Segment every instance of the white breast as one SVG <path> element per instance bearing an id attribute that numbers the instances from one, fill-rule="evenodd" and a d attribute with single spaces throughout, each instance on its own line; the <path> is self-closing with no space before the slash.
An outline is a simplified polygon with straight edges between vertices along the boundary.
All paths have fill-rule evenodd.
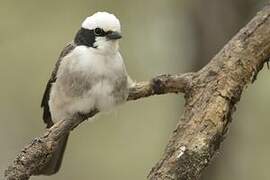
<path id="1" fill-rule="evenodd" d="M 97 53 L 95 49 L 83 46 L 79 46 L 74 49 L 72 53 L 64 58 L 61 63 L 58 70 L 56 83 L 53 85 L 49 103 L 53 119 L 54 120 L 66 118 L 77 112 L 88 113 L 92 108 L 97 108 L 101 111 L 112 107 L 119 101 L 119 97 L 116 97 L 113 92 L 116 88 L 117 83 L 127 78 L 125 67 L 123 61 L 119 52 L 106 55 Z M 123 96 L 127 97 L 127 84 L 120 88 L 125 88 Z"/>

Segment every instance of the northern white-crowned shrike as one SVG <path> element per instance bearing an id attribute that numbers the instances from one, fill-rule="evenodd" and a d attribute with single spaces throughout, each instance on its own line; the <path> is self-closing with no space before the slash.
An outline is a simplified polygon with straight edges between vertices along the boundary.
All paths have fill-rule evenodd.
<path id="1" fill-rule="evenodd" d="M 73 117 L 75 113 L 86 114 L 95 108 L 99 111 L 103 111 L 123 102 L 127 99 L 128 93 L 128 87 L 131 83 L 127 74 L 125 66 L 119 50 L 119 39 L 121 39 L 121 29 L 119 20 L 112 14 L 105 12 L 98 12 L 83 21 L 80 28 L 73 41 L 63 49 L 47 84 L 42 101 L 41 106 L 43 109 L 43 119 L 49 129 L 56 121 L 63 120 L 67 120 Z M 60 141 L 60 142 L 48 165 L 42 170 L 41 174 L 49 175 L 57 172 L 60 168 L 67 141 L 68 135 Z"/>

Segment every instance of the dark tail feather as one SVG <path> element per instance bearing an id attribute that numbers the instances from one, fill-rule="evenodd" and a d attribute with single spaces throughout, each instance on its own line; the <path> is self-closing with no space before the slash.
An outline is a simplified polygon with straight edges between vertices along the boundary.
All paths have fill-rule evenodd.
<path id="1" fill-rule="evenodd" d="M 62 161 L 66 146 L 69 134 L 67 134 L 61 139 L 56 150 L 53 154 L 50 161 L 48 163 L 41 171 L 39 174 L 42 175 L 50 175 L 54 174 L 58 172 L 61 166 Z"/>

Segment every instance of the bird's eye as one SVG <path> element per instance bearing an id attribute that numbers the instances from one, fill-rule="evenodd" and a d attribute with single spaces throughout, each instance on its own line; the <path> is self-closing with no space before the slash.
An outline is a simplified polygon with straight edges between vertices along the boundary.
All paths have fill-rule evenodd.
<path id="1" fill-rule="evenodd" d="M 98 28 L 94 29 L 95 36 L 96 35 L 100 35 L 104 32 L 103 31 L 101 28 Z"/>

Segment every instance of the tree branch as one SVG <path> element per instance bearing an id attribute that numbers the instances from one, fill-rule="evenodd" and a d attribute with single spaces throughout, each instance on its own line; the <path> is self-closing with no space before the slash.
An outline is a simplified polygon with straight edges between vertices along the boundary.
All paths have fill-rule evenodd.
<path id="1" fill-rule="evenodd" d="M 76 127 L 82 122 L 98 113 L 98 110 L 93 110 L 90 114 L 84 115 L 77 114 L 71 119 L 67 120 L 63 120 L 58 122 L 44 133 L 41 137 L 35 139 L 28 145 L 22 150 L 13 162 L 8 168 L 5 172 L 6 179 L 11 180 L 25 180 L 29 179 L 31 175 L 38 174 L 41 170 L 46 164 L 55 150 L 56 146 L 61 138 Z M 130 90 L 128 100 L 134 100 L 154 95 L 170 93 L 175 93 L 184 92 L 189 83 L 193 73 L 188 73 L 181 75 L 161 75 L 154 78 L 148 82 L 140 82 L 135 84 Z"/>
<path id="2" fill-rule="evenodd" d="M 140 82 L 130 89 L 128 100 L 133 100 L 154 95 L 170 93 L 177 93 L 181 92 L 185 93 L 186 102 L 184 113 L 171 137 L 161 160 L 153 168 L 148 176 L 149 180 L 184 180 L 199 179 L 203 169 L 206 167 L 222 141 L 230 123 L 232 113 L 235 109 L 235 104 L 239 101 L 244 87 L 252 81 L 256 79 L 257 74 L 261 69 L 270 56 L 270 6 L 267 6 L 222 49 L 211 61 L 211 62 L 197 73 L 188 73 L 180 75 L 162 75 L 154 78 L 148 82 Z M 11 180 L 27 180 L 30 176 L 38 173 L 48 161 L 57 144 L 62 137 L 88 118 L 94 116 L 98 111 L 94 110 L 86 116 L 75 115 L 72 119 L 58 122 L 41 136 L 25 147 L 19 154 L 5 172 L 6 179 Z"/>
<path id="3" fill-rule="evenodd" d="M 199 178 L 203 170 L 208 164 L 224 138 L 232 118 L 232 114 L 235 110 L 235 105 L 240 99 L 243 89 L 251 82 L 256 79 L 257 74 L 262 68 L 265 62 L 269 60 L 270 54 L 270 6 L 266 6 L 263 10 L 256 15 L 247 26 L 242 29 L 205 67 L 194 75 L 192 84 L 189 90 L 186 90 L 186 101 L 184 113 L 180 119 L 178 124 L 171 137 L 162 158 L 153 168 L 147 178 L 153 180 L 194 180 Z"/>
<path id="4" fill-rule="evenodd" d="M 184 93 L 187 87 L 189 87 L 189 82 L 190 84 L 193 74 L 194 73 L 185 73 L 187 74 L 177 75 L 170 75 L 166 74 L 164 75 L 160 75 L 147 82 L 142 82 L 136 83 L 134 87 L 130 88 L 128 100 L 133 100 L 154 95 L 158 95 L 170 93 L 180 93 L 180 92 Z"/>

